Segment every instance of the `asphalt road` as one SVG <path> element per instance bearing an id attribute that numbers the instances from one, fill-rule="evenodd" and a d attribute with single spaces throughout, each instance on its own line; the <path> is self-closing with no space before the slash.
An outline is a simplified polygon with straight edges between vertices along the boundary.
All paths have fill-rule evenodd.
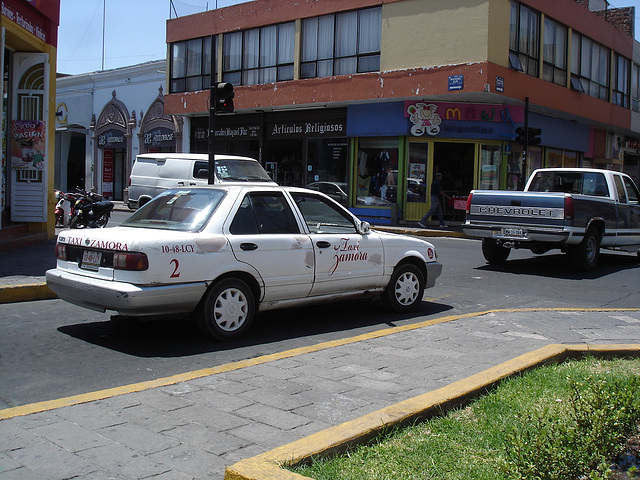
<path id="1" fill-rule="evenodd" d="M 448 315 L 502 308 L 599 307 L 615 308 L 640 306 L 637 290 L 640 268 L 636 255 L 602 253 L 600 269 L 590 274 L 576 273 L 562 254 L 554 252 L 537 257 L 526 251 L 514 251 L 507 264 L 498 268 L 488 266 L 483 259 L 478 241 L 466 239 L 433 238 L 445 270 L 434 288 L 427 290 L 422 308 L 410 315 L 388 313 L 375 302 L 359 302 L 301 309 L 267 312 L 259 316 L 250 334 L 240 341 L 225 343 L 210 342 L 202 338 L 192 322 L 184 319 L 175 319 L 159 322 L 112 322 L 109 315 L 90 311 L 56 300 L 0 305 L 4 333 L 0 338 L 0 408 L 53 399 L 167 376 L 384 328 L 429 320 Z"/>

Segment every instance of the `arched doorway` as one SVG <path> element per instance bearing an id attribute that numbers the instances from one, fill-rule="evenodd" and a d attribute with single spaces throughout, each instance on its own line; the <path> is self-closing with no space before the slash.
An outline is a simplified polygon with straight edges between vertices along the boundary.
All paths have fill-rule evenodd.
<path id="1" fill-rule="evenodd" d="M 115 89 L 112 93 L 112 99 L 106 104 L 95 123 L 95 143 L 94 156 L 95 162 L 93 176 L 95 189 L 106 197 L 116 200 L 124 200 L 124 191 L 127 185 L 131 167 L 130 157 L 131 145 L 131 128 L 136 119 L 130 118 L 127 109 L 123 102 L 116 99 Z"/>

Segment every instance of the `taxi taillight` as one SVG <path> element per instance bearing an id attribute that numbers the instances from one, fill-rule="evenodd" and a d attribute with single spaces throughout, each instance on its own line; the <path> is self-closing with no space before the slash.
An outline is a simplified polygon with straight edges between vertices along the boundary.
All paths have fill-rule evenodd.
<path id="1" fill-rule="evenodd" d="M 138 271 L 147 270 L 149 265 L 147 257 L 144 253 L 132 252 L 133 253 L 125 252 L 116 252 L 113 256 L 113 269 Z"/>
<path id="2" fill-rule="evenodd" d="M 56 244 L 55 251 L 57 260 L 58 259 L 63 260 L 67 260 L 66 244 Z"/>

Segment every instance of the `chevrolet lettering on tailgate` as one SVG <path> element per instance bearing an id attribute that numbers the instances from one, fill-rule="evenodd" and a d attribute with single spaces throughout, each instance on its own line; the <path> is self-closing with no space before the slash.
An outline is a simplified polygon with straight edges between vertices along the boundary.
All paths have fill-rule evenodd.
<path id="1" fill-rule="evenodd" d="M 564 210 L 559 208 L 518 207 L 487 205 L 472 205 L 471 213 L 475 213 L 485 215 L 489 215 L 513 217 L 536 218 L 563 218 L 564 214 Z"/>

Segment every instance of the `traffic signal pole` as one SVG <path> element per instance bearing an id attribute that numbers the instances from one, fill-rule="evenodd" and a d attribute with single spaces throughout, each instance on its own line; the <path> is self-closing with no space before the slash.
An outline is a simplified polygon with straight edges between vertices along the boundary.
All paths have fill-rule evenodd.
<path id="1" fill-rule="evenodd" d="M 208 184 L 215 184 L 215 154 L 214 150 L 216 114 L 220 113 L 234 113 L 234 105 L 233 101 L 234 95 L 234 88 L 232 84 L 227 82 L 214 82 L 210 88 L 209 124 L 208 152 L 209 154 L 208 163 L 209 167 L 208 176 Z"/>
<path id="2" fill-rule="evenodd" d="M 529 116 L 529 98 L 528 95 L 525 99 L 524 124 L 525 133 L 525 141 L 523 145 L 522 164 L 521 168 L 521 172 L 519 184 L 519 189 L 524 191 L 525 180 L 526 182 L 527 162 L 527 158 L 529 138 L 529 126 L 528 122 Z"/>
<path id="3" fill-rule="evenodd" d="M 210 88 L 209 124 L 208 147 L 208 184 L 211 185 L 215 183 L 215 154 L 214 150 L 215 132 L 216 102 L 216 95 L 217 85 L 214 83 Z"/>

